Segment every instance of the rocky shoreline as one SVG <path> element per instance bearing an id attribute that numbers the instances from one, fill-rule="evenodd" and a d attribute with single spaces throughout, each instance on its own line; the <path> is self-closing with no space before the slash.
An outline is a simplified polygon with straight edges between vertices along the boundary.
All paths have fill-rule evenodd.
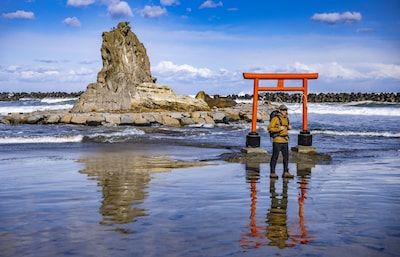
<path id="1" fill-rule="evenodd" d="M 146 126 L 158 125 L 175 126 L 206 125 L 213 125 L 217 123 L 249 123 L 252 119 L 252 104 L 239 103 L 233 107 L 227 108 L 212 108 L 208 111 L 178 112 L 170 112 L 166 111 L 154 112 L 128 112 L 120 113 L 100 112 L 74 113 L 67 110 L 39 111 L 28 113 L 12 113 L 1 118 L 0 124 L 6 124 L 10 125 L 21 124 L 69 124 L 95 126 L 108 125 L 123 125 Z M 269 111 L 268 106 L 262 106 L 257 113 L 257 120 L 261 122 L 269 121 Z"/>
<path id="2" fill-rule="evenodd" d="M 400 103 L 400 93 L 390 92 L 382 92 L 380 93 L 310 93 L 308 96 L 308 102 L 316 102 L 320 103 L 327 102 L 346 102 L 369 101 L 396 103 Z M 37 99 L 50 98 L 78 98 L 84 91 L 78 92 L 33 92 L 29 93 L 25 92 L 0 92 L 0 101 L 16 101 L 25 98 L 33 98 Z M 284 102 L 292 103 L 301 101 L 301 94 L 297 93 L 296 94 L 280 93 L 261 93 L 259 96 L 260 100 L 275 102 L 279 101 Z M 231 94 L 226 97 L 233 100 L 251 100 L 253 96 L 248 94 L 244 95 L 240 95 Z"/>
<path id="3" fill-rule="evenodd" d="M 252 104 L 240 102 L 233 106 L 222 108 L 213 107 L 208 111 L 189 111 L 185 112 L 177 111 L 130 112 L 90 112 L 78 113 L 67 110 L 38 111 L 30 113 L 12 113 L 0 118 L 0 124 L 6 124 L 10 125 L 21 124 L 70 124 L 94 126 L 98 126 L 111 124 L 116 125 L 153 126 L 153 125 L 180 126 L 203 125 L 213 125 L 219 123 L 249 123 L 252 119 Z M 396 103 L 400 102 L 400 93 L 353 93 L 349 94 L 343 93 L 331 93 L 325 94 L 321 93 L 319 94 L 309 94 L 308 98 L 308 102 L 349 102 L 366 101 L 387 102 Z M 269 120 L 269 114 L 275 106 L 267 104 L 270 102 L 289 102 L 287 103 L 301 102 L 301 94 L 273 93 L 261 94 L 257 116 L 257 122 L 265 122 Z M 6 101 L 17 100 L 23 98 L 33 98 L 37 99 L 50 98 L 78 98 L 82 92 L 71 93 L 59 92 L 50 92 L 44 93 L 38 92 L 36 93 L 0 93 L 0 101 Z M 230 95 L 226 97 L 213 96 L 212 100 L 218 100 L 224 102 L 228 99 L 235 101 L 251 100 L 252 96 L 248 95 L 244 96 Z M 211 107 L 210 99 L 205 99 Z"/>

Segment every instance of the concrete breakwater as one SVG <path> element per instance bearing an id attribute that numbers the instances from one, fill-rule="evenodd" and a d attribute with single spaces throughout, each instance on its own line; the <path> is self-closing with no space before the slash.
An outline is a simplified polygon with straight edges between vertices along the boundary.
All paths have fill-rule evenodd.
<path id="1" fill-rule="evenodd" d="M 314 102 L 318 103 L 329 102 L 339 102 L 343 103 L 348 102 L 371 101 L 383 102 L 398 103 L 400 102 L 400 93 L 395 93 L 390 93 L 317 93 L 308 93 L 308 102 Z M 273 102 L 281 102 L 294 103 L 302 101 L 302 94 L 298 93 L 291 94 L 285 93 L 261 93 L 258 98 L 261 100 Z M 227 97 L 237 100 L 248 100 L 252 99 L 253 95 L 230 95 Z"/>
<path id="2" fill-rule="evenodd" d="M 252 119 L 252 105 L 241 103 L 231 108 L 213 108 L 209 111 L 181 112 L 155 112 L 133 113 L 72 113 L 67 110 L 45 111 L 39 111 L 28 113 L 12 113 L 0 119 L 0 123 L 13 125 L 14 124 L 70 124 L 94 126 L 105 125 L 109 124 L 122 125 L 149 126 L 156 124 L 171 126 L 184 126 L 209 124 L 212 125 L 218 123 L 249 123 Z M 257 115 L 257 120 L 261 122 L 269 121 L 269 114 L 270 110 L 266 106 L 259 108 Z"/>
<path id="3" fill-rule="evenodd" d="M 33 92 L 29 93 L 25 92 L 0 92 L 0 101 L 15 101 L 26 98 L 40 99 L 49 98 L 76 98 L 80 96 L 83 92 L 84 91 L 79 91 L 81 92 L 74 92 L 70 93 L 64 92 Z"/>

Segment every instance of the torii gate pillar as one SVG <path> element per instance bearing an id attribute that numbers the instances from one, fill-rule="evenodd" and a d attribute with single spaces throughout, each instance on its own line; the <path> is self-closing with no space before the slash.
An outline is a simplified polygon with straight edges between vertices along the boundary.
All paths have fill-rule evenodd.
<path id="1" fill-rule="evenodd" d="M 254 79 L 253 107 L 252 105 L 252 123 L 251 132 L 247 135 L 246 140 L 246 147 L 250 147 L 255 148 L 260 147 L 260 137 L 256 131 L 257 114 L 258 104 L 258 91 L 301 91 L 303 94 L 303 119 L 302 130 L 298 136 L 298 145 L 297 149 L 308 147 L 312 147 L 312 136 L 308 128 L 308 114 L 307 110 L 308 90 L 308 79 L 318 79 L 318 73 L 307 73 L 301 74 L 281 73 L 271 74 L 259 73 L 243 73 L 244 79 Z M 284 87 L 284 80 L 302 80 L 302 86 L 288 87 Z M 261 87 L 259 85 L 259 80 L 277 80 L 277 86 Z"/>

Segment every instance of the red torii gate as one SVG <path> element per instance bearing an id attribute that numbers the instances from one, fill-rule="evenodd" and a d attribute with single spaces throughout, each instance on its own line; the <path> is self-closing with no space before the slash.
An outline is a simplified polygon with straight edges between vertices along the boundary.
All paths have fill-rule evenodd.
<path id="1" fill-rule="evenodd" d="M 308 129 L 307 96 L 308 98 L 308 79 L 318 79 L 318 73 L 277 73 L 273 74 L 269 73 L 243 73 L 244 79 L 254 79 L 253 107 L 252 105 L 252 124 L 251 131 L 248 135 L 246 139 L 246 147 L 260 147 L 260 138 L 256 131 L 257 112 L 258 106 L 258 91 L 301 91 L 303 94 L 303 119 L 302 130 L 298 136 L 298 145 L 307 146 L 312 146 L 312 137 Z M 269 87 L 259 87 L 259 80 L 277 80 L 277 86 L 275 87 L 267 86 Z M 302 86 L 285 87 L 284 80 L 302 80 Z"/>

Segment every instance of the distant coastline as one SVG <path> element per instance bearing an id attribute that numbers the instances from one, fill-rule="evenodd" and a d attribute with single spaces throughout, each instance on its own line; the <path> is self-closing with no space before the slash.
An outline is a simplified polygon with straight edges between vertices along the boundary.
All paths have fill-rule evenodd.
<path id="1" fill-rule="evenodd" d="M 369 101 L 383 102 L 396 103 L 400 103 L 400 93 L 388 92 L 382 92 L 380 93 L 309 93 L 308 98 L 308 102 L 346 102 Z M 37 99 L 50 98 L 78 98 L 84 91 L 79 92 L 73 92 L 69 93 L 65 92 L 29 92 L 31 93 L 23 92 L 0 92 L 0 101 L 15 101 L 26 98 L 33 98 Z M 278 101 L 291 103 L 300 102 L 302 97 L 300 93 L 291 94 L 285 93 L 260 93 L 259 97 L 261 100 L 274 102 Z M 225 97 L 235 100 L 252 100 L 253 95 L 248 94 L 242 95 L 232 94 Z"/>
<path id="2" fill-rule="evenodd" d="M 372 101 L 380 102 L 399 103 L 400 101 L 400 93 L 308 93 L 308 102 L 321 103 L 334 102 L 345 103 L 349 102 Z M 259 94 L 259 99 L 266 101 L 274 102 L 278 102 L 297 103 L 302 101 L 302 94 L 298 93 L 292 94 L 284 93 L 280 93 L 263 93 Z M 252 99 L 253 95 L 245 95 L 243 96 L 233 95 L 226 96 L 235 100 L 248 100 Z"/>

